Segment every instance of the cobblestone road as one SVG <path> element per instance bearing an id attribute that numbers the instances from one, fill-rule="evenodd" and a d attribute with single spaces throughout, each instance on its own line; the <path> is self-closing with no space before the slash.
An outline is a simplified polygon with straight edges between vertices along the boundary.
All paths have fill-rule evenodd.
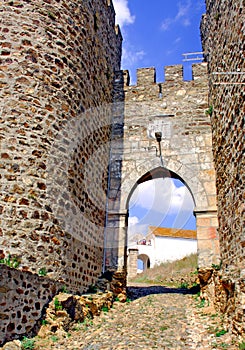
<path id="1" fill-rule="evenodd" d="M 113 308 L 107 312 L 103 312 L 100 316 L 80 324 L 76 325 L 72 331 L 68 333 L 66 338 L 60 339 L 53 337 L 52 341 L 43 339 L 35 349 L 84 350 L 89 350 L 152 349 L 227 349 L 231 350 L 239 349 L 238 344 L 235 345 L 231 338 L 228 334 L 217 336 L 224 331 L 222 326 L 220 317 L 209 307 L 204 308 L 196 298 L 192 295 L 183 294 L 178 290 L 172 290 L 162 287 L 146 287 L 142 288 L 132 287 L 129 290 L 132 301 L 124 304 L 116 302 Z"/>

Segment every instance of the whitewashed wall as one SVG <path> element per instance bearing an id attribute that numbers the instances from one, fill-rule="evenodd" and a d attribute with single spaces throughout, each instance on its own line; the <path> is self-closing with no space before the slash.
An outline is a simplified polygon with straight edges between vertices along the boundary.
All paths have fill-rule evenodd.
<path id="1" fill-rule="evenodd" d="M 150 268 L 160 264 L 167 261 L 172 261 L 180 259 L 193 253 L 197 253 L 197 240 L 192 239 L 188 239 L 165 237 L 156 237 L 155 240 L 152 240 L 152 246 L 144 245 L 136 245 L 139 251 L 138 255 L 144 254 L 148 256 L 150 260 Z"/>

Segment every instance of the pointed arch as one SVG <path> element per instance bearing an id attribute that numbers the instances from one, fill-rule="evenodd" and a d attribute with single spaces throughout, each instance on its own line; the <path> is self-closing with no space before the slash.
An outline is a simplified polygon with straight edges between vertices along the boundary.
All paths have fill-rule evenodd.
<path id="1" fill-rule="evenodd" d="M 186 186 L 190 193 L 192 197 L 195 206 L 197 205 L 196 204 L 194 196 L 191 189 L 182 177 L 177 174 L 174 172 L 166 168 L 160 166 L 160 167 L 155 168 L 147 172 L 138 179 L 132 187 L 127 199 L 126 204 L 126 210 L 130 209 L 129 208 L 129 203 L 133 193 L 139 184 L 140 184 L 147 181 L 160 178 L 171 178 L 176 179 L 180 181 Z"/>

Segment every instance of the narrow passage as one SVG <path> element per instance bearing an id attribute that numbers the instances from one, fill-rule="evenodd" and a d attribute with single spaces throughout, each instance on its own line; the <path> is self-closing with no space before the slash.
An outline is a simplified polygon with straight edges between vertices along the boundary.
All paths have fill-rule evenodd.
<path id="1" fill-rule="evenodd" d="M 116 302 L 111 310 L 104 312 L 99 316 L 85 323 L 79 324 L 72 330 L 66 338 L 60 339 L 56 339 L 52 342 L 39 344 L 36 349 L 82 350 L 100 350 L 153 349 L 172 349 L 176 350 L 191 349 L 227 349 L 232 350 L 238 349 L 237 345 L 233 344 L 229 335 L 227 334 L 217 338 L 216 334 L 221 329 L 220 318 L 214 311 L 207 307 L 205 308 L 199 305 L 195 295 L 185 294 L 181 290 L 155 286 L 153 287 L 130 287 L 129 291 L 132 301 L 124 303 Z"/>

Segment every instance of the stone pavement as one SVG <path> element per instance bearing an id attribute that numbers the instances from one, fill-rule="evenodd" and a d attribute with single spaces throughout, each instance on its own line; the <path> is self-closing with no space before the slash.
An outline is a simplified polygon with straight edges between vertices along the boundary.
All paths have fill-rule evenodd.
<path id="1" fill-rule="evenodd" d="M 159 286 L 146 287 L 129 287 L 128 293 L 132 301 L 124 303 L 115 302 L 113 308 L 108 311 L 106 310 L 99 316 L 93 319 L 76 325 L 72 330 L 68 332 L 66 338 L 54 336 L 49 339 L 41 339 L 36 341 L 35 345 L 35 349 L 42 350 L 54 349 L 65 350 L 94 350 L 159 349 L 209 349 L 227 349 L 231 350 L 239 349 L 238 343 L 235 342 L 228 333 L 223 335 L 224 331 L 221 318 L 211 307 L 204 307 L 203 303 L 194 295 L 186 294 L 185 290 L 173 289 Z"/>

